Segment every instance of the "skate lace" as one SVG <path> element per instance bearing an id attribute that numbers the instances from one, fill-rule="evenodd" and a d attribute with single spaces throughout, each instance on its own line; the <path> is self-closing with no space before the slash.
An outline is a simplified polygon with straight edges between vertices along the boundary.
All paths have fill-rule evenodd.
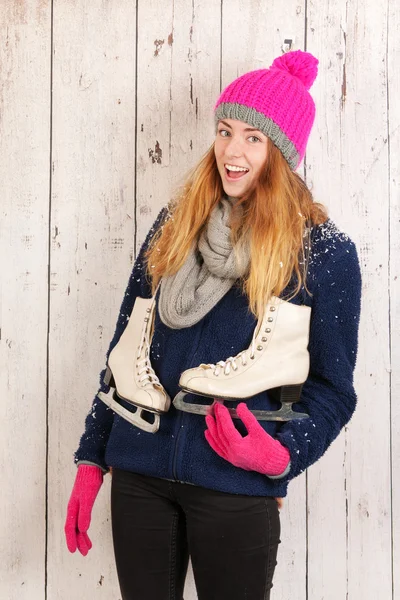
<path id="1" fill-rule="evenodd" d="M 255 353 L 256 336 L 254 334 L 253 337 L 252 342 L 249 348 L 245 350 L 240 352 L 234 357 L 230 357 L 224 361 L 220 361 L 215 364 L 208 364 L 207 367 L 212 368 L 215 376 L 219 375 L 222 370 L 226 376 L 230 374 L 231 370 L 235 371 L 239 368 L 237 363 L 240 359 L 242 366 L 246 366 L 248 359 L 248 355 L 251 360 L 254 359 Z"/>
<path id="2" fill-rule="evenodd" d="M 144 350 L 144 357 L 137 361 L 138 373 L 139 377 L 139 381 L 143 387 L 150 385 L 161 385 L 159 379 L 155 373 L 152 367 L 149 356 L 150 352 L 150 346 L 146 336 L 146 332 L 148 321 L 144 321 L 141 337 L 141 343 L 139 347 L 137 355 L 138 360 L 141 356 Z"/>

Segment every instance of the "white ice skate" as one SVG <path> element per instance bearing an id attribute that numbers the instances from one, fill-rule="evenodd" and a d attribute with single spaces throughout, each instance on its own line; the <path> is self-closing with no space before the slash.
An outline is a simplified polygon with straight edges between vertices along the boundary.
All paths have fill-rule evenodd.
<path id="1" fill-rule="evenodd" d="M 308 418 L 308 414 L 292 411 L 292 404 L 299 400 L 303 384 L 307 378 L 309 370 L 309 354 L 308 349 L 310 318 L 311 311 L 310 307 L 296 305 L 273 296 L 267 305 L 262 321 L 257 324 L 250 347 L 233 357 L 220 361 L 216 364 L 202 364 L 198 367 L 184 371 L 180 378 L 179 385 L 182 391 L 177 394 L 173 403 L 178 410 L 204 415 L 209 413 L 213 404 L 205 405 L 186 402 L 185 397 L 189 393 L 211 398 L 215 401 L 243 400 L 261 392 L 266 391 L 283 405 L 276 411 L 252 410 L 258 420 L 284 421 Z M 231 408 L 230 412 L 233 417 L 237 417 L 236 411 Z"/>
<path id="2" fill-rule="evenodd" d="M 99 392 L 97 397 L 115 412 L 132 424 L 147 432 L 154 433 L 159 430 L 160 413 L 167 412 L 170 406 L 170 399 L 155 373 L 150 362 L 150 344 L 154 319 L 155 298 L 147 299 L 137 297 L 129 321 L 119 341 L 109 355 L 107 370 L 103 381 L 112 388 L 107 394 Z M 119 400 L 123 400 L 135 407 L 136 411 L 132 412 L 121 405 Z"/>

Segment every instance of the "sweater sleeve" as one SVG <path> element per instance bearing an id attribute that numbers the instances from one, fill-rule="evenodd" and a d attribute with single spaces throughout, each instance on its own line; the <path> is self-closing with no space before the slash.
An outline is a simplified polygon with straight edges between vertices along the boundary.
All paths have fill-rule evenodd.
<path id="1" fill-rule="evenodd" d="M 356 406 L 357 399 L 353 384 L 353 377 L 357 352 L 361 297 L 361 274 L 356 249 L 352 242 L 346 248 L 328 261 L 322 277 L 316 284 L 314 292 L 310 328 L 309 350 L 310 354 L 310 372 L 302 390 L 302 394 L 299 402 L 293 409 L 308 413 L 311 418 L 302 420 L 294 420 L 283 424 L 276 437 L 282 444 L 288 448 L 291 456 L 290 470 L 279 478 L 288 481 L 297 476 L 322 456 L 352 416 Z"/>
<path id="2" fill-rule="evenodd" d="M 104 472 L 109 471 L 105 461 L 105 450 L 113 422 L 114 412 L 102 402 L 96 395 L 85 421 L 85 428 L 80 440 L 79 446 L 74 455 L 75 464 L 93 464 L 99 466 Z M 121 305 L 115 331 L 106 355 L 107 360 L 111 351 L 119 340 L 125 328 L 132 310 L 136 297 L 151 297 L 151 288 L 146 273 L 145 255 L 152 237 L 156 231 L 165 221 L 169 210 L 164 206 L 148 234 L 135 261 Z M 109 392 L 109 387 L 103 381 L 106 368 L 100 372 L 100 386 L 98 391 Z"/>

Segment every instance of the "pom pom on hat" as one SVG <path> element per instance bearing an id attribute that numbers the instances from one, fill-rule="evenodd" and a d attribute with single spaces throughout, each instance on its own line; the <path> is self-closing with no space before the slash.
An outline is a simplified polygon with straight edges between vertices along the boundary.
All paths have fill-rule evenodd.
<path id="1" fill-rule="evenodd" d="M 285 54 L 275 59 L 272 64 L 271 68 L 276 68 L 287 72 L 293 76 L 297 77 L 303 84 L 308 91 L 314 82 L 318 73 L 318 65 L 319 61 L 312 54 L 298 50 L 296 50 Z"/>

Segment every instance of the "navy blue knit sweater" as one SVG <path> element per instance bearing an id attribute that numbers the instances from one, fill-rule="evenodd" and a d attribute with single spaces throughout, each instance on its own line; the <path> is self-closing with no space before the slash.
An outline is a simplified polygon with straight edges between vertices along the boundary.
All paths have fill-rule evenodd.
<path id="1" fill-rule="evenodd" d="M 321 457 L 351 417 L 357 404 L 353 383 L 353 373 L 356 361 L 361 289 L 361 277 L 355 244 L 342 232 L 329 220 L 323 225 L 312 227 L 312 241 L 307 283 L 311 296 L 303 289 L 291 302 L 312 306 L 309 347 L 310 357 L 310 372 L 295 410 L 308 413 L 311 418 L 284 423 L 261 422 L 262 427 L 290 450 L 291 470 L 283 477 L 275 479 L 235 467 L 217 455 L 204 438 L 205 417 L 178 411 L 173 406 L 161 417 L 160 428 L 156 434 L 147 433 L 128 423 L 95 397 L 74 460 L 97 464 L 105 470 L 114 467 L 138 473 L 192 484 L 225 492 L 249 495 L 282 497 L 287 494 L 287 483 Z M 179 391 L 178 383 L 181 372 L 202 363 L 213 363 L 238 353 L 250 346 L 256 319 L 249 313 L 247 299 L 238 286 L 232 288 L 202 320 L 190 328 L 171 329 L 162 323 L 157 312 L 151 350 L 151 359 L 154 370 L 171 398 Z M 144 263 L 144 254 L 152 234 L 166 216 L 163 210 L 149 234 L 134 265 L 121 307 L 115 332 L 107 356 L 119 339 L 126 325 L 136 297 L 150 297 L 151 293 Z M 250 409 L 278 409 L 276 402 L 264 392 L 246 401 Z M 102 381 L 104 370 L 100 376 L 101 389 L 107 392 L 108 388 Z"/>

